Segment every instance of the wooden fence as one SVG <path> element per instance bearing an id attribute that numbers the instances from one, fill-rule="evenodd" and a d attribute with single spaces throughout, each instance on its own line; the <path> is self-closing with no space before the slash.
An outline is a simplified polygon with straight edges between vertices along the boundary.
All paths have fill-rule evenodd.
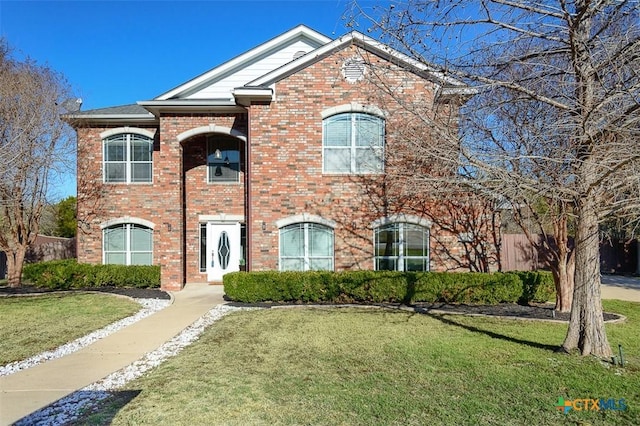
<path id="1" fill-rule="evenodd" d="M 547 265 L 544 260 L 546 257 L 545 253 L 538 250 L 531 244 L 524 234 L 503 234 L 501 241 L 501 265 L 503 271 L 546 269 Z M 638 241 L 634 240 L 605 240 L 600 243 L 600 264 L 601 272 L 613 274 L 638 274 Z M 542 239 L 541 234 L 536 237 Z"/>
<path id="2" fill-rule="evenodd" d="M 26 258 L 26 262 L 31 263 L 43 261 L 55 260 L 72 258 L 76 258 L 76 242 L 75 238 L 67 238 L 43 236 L 39 235 L 36 240 L 35 244 L 27 251 Z M 6 278 L 7 272 L 6 254 L 0 251 L 0 279 Z"/>
<path id="3" fill-rule="evenodd" d="M 546 267 L 540 264 L 540 258 L 538 250 L 532 245 L 524 234 L 503 234 L 501 241 L 501 265 L 503 271 L 526 270 L 534 270 Z"/>

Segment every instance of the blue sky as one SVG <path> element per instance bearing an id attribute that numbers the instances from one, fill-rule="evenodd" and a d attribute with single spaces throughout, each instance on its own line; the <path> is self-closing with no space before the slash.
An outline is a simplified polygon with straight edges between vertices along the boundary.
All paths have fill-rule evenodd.
<path id="1" fill-rule="evenodd" d="M 56 1 L 0 0 L 0 33 L 14 50 L 17 57 L 27 56 L 64 74 L 77 95 L 83 99 L 83 110 L 131 103 L 152 98 L 300 24 L 304 24 L 332 38 L 348 32 L 343 17 L 351 0 L 248 1 L 243 0 L 163 1 L 94 1 L 90 0 Z M 75 195 L 75 179 L 70 175 L 59 189 L 60 196 Z"/>

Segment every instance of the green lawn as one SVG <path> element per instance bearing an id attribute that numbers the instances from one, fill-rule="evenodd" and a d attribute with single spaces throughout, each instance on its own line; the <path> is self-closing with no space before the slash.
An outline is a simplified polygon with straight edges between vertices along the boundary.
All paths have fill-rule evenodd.
<path id="1" fill-rule="evenodd" d="M 103 411 L 85 420 L 90 424 L 113 421 L 114 425 L 200 424 L 250 425 L 255 424 L 372 425 L 475 425 L 640 424 L 640 337 L 640 304 L 606 301 L 605 309 L 629 316 L 627 323 L 607 325 L 612 346 L 623 345 L 628 366 L 623 369 L 604 364 L 594 358 L 554 353 L 566 333 L 566 325 L 502 320 L 449 315 L 433 316 L 374 309 L 274 309 L 234 313 L 211 326 L 197 342 L 147 375 L 129 384 L 118 401 L 111 401 Z M 625 399 L 628 411 L 577 412 L 561 413 L 555 406 L 560 396 L 566 399 L 601 398 Z"/>
<path id="2" fill-rule="evenodd" d="M 129 299 L 105 294 L 51 294 L 38 296 L 0 297 L 0 365 L 24 359 L 44 351 L 54 349 L 59 346 L 137 312 L 140 308 L 139 304 Z"/>

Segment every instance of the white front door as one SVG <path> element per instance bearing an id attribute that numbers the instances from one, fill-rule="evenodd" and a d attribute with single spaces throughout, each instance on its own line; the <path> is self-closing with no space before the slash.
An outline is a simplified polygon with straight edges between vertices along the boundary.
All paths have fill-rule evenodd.
<path id="1" fill-rule="evenodd" d="M 221 282 L 224 274 L 240 270 L 241 248 L 241 227 L 240 223 L 221 223 L 209 222 L 207 225 L 207 234 L 206 238 L 207 244 L 207 278 L 209 282 Z"/>

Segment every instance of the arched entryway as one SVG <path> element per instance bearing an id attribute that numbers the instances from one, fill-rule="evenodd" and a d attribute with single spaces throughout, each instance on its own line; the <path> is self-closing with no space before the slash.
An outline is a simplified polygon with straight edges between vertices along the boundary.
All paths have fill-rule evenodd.
<path id="1" fill-rule="evenodd" d="M 240 270 L 245 263 L 246 255 L 245 207 L 246 203 L 246 135 L 229 128 L 211 125 L 191 130 L 178 136 L 183 151 L 183 198 L 185 239 L 184 244 L 186 282 L 221 282 L 224 274 Z"/>

